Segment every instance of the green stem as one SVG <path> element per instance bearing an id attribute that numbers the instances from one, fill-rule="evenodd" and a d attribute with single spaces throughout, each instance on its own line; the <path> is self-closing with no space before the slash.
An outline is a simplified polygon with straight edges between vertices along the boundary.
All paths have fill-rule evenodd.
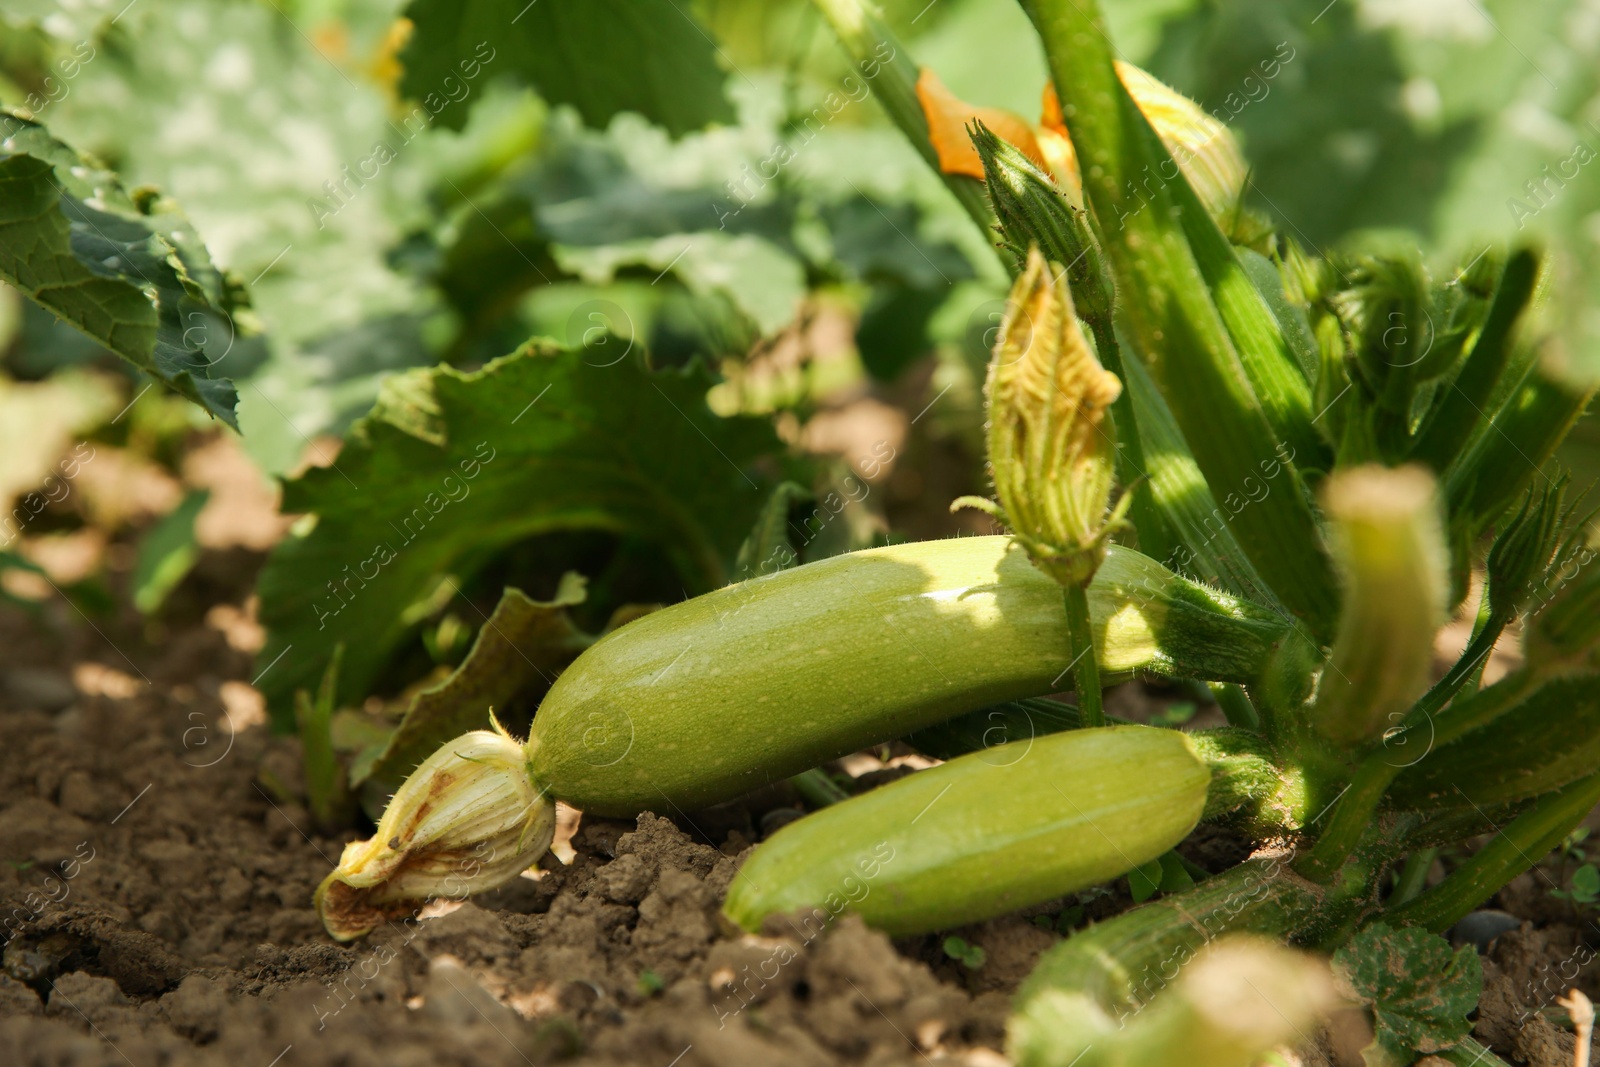
<path id="1" fill-rule="evenodd" d="M 1092 631 L 1086 590 L 1080 586 L 1063 586 L 1070 654 L 1072 658 L 1076 697 L 1079 711 L 1084 727 L 1093 728 L 1105 725 L 1099 669 L 1094 652 Z"/>
<path id="2" fill-rule="evenodd" d="M 1486 1047 L 1470 1038 L 1466 1038 L 1456 1045 L 1435 1055 L 1456 1067 L 1512 1067 L 1508 1063 L 1495 1055 Z"/>
<path id="3" fill-rule="evenodd" d="M 945 174 L 940 170 L 937 154 L 931 142 L 927 122 L 915 89 L 920 71 L 909 52 L 880 19 L 873 5 L 863 0 L 814 0 L 815 5 L 828 21 L 844 47 L 874 89 L 874 94 L 888 115 L 928 164 L 932 167 L 988 239 L 995 221 L 982 183 L 966 176 Z"/>
<path id="4" fill-rule="evenodd" d="M 1121 1015 L 1138 1009 L 1176 976 L 1178 968 L 1206 944 L 1226 932 L 1243 930 L 1277 938 L 1290 937 L 1314 918 L 1324 901 L 1324 893 L 1288 873 L 1281 859 L 1253 859 L 1190 889 L 1137 907 L 1079 933 L 1044 953 L 1016 996 L 1017 1014 L 1026 1015 L 1032 1001 L 1051 990 L 1086 994 L 1112 1015 Z"/>
<path id="5" fill-rule="evenodd" d="M 1511 350 L 1511 332 L 1533 292 L 1538 267 L 1537 258 L 1525 248 L 1514 254 L 1504 268 L 1486 319 L 1477 340 L 1448 391 L 1418 435 L 1411 457 L 1441 472 L 1459 454 L 1482 420 L 1492 392 L 1505 370 Z"/>
<path id="6" fill-rule="evenodd" d="M 1280 599 L 1320 636 L 1328 636 L 1337 613 L 1336 583 L 1311 506 L 1292 461 L 1258 398 L 1181 223 L 1177 204 L 1167 185 L 1148 190 L 1147 175 L 1170 172 L 1174 164 L 1119 80 L 1098 5 L 1090 0 L 1022 0 L 1040 34 L 1058 95 L 1069 104 L 1064 116 L 1079 157 L 1086 196 L 1101 227 L 1104 250 L 1114 273 L 1118 301 L 1134 338 L 1212 488 L 1236 503 L 1225 518 L 1244 550 Z M 1246 497 L 1281 474 L 1286 484 L 1253 500 Z"/>
<path id="7" fill-rule="evenodd" d="M 1465 650 L 1447 672 L 1417 703 L 1407 717 L 1408 722 L 1420 723 L 1436 714 L 1475 677 L 1479 676 L 1483 667 L 1510 620 L 1510 616 L 1491 612 L 1481 622 Z"/>
<path id="8" fill-rule="evenodd" d="M 1388 913 L 1393 921 L 1420 925 L 1441 934 L 1556 847 L 1588 814 L 1600 800 L 1600 775 L 1594 775 L 1540 798 L 1532 808 L 1506 825 L 1490 843 L 1466 861 L 1440 884 Z"/>
<path id="9" fill-rule="evenodd" d="M 1315 882 L 1331 883 L 1369 827 L 1378 805 L 1391 782 L 1403 767 L 1385 762 L 1386 751 L 1380 750 L 1365 760 L 1335 804 L 1327 827 L 1318 838 L 1314 847 L 1295 864 L 1296 872 Z"/>
<path id="10" fill-rule="evenodd" d="M 1396 907 L 1409 901 L 1418 895 L 1425 887 L 1426 878 L 1439 850 L 1435 848 L 1425 848 L 1411 853 L 1407 858 L 1398 878 L 1395 888 L 1389 898 L 1389 906 Z"/>
<path id="11" fill-rule="evenodd" d="M 790 782 L 807 802 L 816 808 L 821 808 L 849 799 L 850 795 L 822 768 L 814 768 L 789 778 Z"/>
<path id="12" fill-rule="evenodd" d="M 1220 683 L 1210 685 L 1211 693 L 1230 724 L 1237 727 L 1252 729 L 1259 729 L 1261 722 L 1259 714 L 1242 687 L 1232 684 Z"/>
<path id="13" fill-rule="evenodd" d="M 1486 689 L 1477 691 L 1463 698 L 1437 714 L 1433 719 L 1432 746 L 1436 749 L 1455 741 L 1469 733 L 1487 726 L 1528 696 L 1538 687 L 1535 672 L 1525 669 Z M 1469 678 L 1473 672 L 1470 667 L 1466 673 Z M 1414 716 L 1408 716 L 1408 724 Z"/>
<path id="14" fill-rule="evenodd" d="M 1560 381 L 1537 365 L 1509 392 L 1504 403 L 1483 423 L 1474 438 L 1449 467 L 1442 480 L 1448 515 L 1475 533 L 1494 520 L 1522 494 L 1552 455 L 1594 395 L 1594 388 Z"/>

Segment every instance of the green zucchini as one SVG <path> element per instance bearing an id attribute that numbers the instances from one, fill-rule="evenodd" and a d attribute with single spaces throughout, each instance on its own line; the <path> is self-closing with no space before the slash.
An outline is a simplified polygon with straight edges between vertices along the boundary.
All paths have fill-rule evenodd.
<path id="1" fill-rule="evenodd" d="M 593 645 L 561 675 L 538 710 L 528 744 L 531 772 L 555 797 L 600 815 L 704 806 L 988 704 L 1048 693 L 1062 687 L 1070 664 L 1062 591 L 1003 536 L 912 543 L 852 553 L 740 583 L 645 616 Z M 1114 547 L 1088 590 L 1096 656 L 1103 673 L 1113 677 L 1145 672 L 1241 683 L 1255 682 L 1290 626 L 1274 613 L 1188 582 L 1138 552 Z"/>
<path id="2" fill-rule="evenodd" d="M 453 895 L 491 889 L 537 859 L 540 827 L 554 798 L 600 815 L 685 811 L 728 799 L 864 747 L 890 740 L 986 704 L 1053 692 L 1069 671 L 1066 615 L 1060 587 L 999 536 L 915 543 L 853 553 L 743 582 L 642 617 L 593 644 L 561 675 L 538 710 L 526 744 L 481 730 L 449 743 L 409 777 L 391 801 L 372 841 L 350 846 L 316 897 L 326 926 L 339 939 L 353 938 L 435 892 L 452 860 L 481 845 L 471 873 L 450 882 Z M 1249 684 L 1261 678 L 1291 634 L 1291 624 L 1269 611 L 1191 583 L 1137 552 L 1113 546 L 1087 592 L 1097 661 L 1111 677 L 1147 672 Z M 483 837 L 428 817 L 445 804 L 482 815 Z"/>
<path id="3" fill-rule="evenodd" d="M 846 909 L 893 935 L 925 933 L 987 919 L 1105 881 L 1162 855 L 1188 835 L 1204 812 L 1211 772 L 1181 732 L 1142 726 L 1113 726 L 1038 737 L 1019 755 L 982 751 L 933 767 L 815 813 L 778 831 L 745 862 L 727 897 L 723 912 L 746 930 L 757 931 L 768 916 L 802 912 L 800 923 L 825 923 Z"/>

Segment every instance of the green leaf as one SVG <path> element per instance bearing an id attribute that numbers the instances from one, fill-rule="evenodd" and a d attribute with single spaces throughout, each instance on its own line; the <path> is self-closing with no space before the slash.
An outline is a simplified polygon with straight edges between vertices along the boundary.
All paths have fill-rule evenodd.
<path id="1" fill-rule="evenodd" d="M 775 486 L 749 535 L 740 548 L 735 565 L 734 579 L 741 581 L 795 566 L 800 560 L 799 550 L 791 534 L 790 514 L 796 506 L 813 502 L 813 494 L 798 483 L 786 481 Z"/>
<path id="2" fill-rule="evenodd" d="M 209 490 L 196 490 L 187 495 L 177 508 L 165 516 L 147 532 L 141 544 L 130 581 L 133 602 L 140 612 L 148 616 L 157 611 L 199 558 L 199 550 L 195 535 L 195 520 L 209 498 Z"/>
<path id="3" fill-rule="evenodd" d="M 1159 857 L 1141 866 L 1135 868 L 1128 873 L 1130 892 L 1134 903 L 1141 903 L 1151 898 L 1160 889 L 1164 871 Z"/>
<path id="4" fill-rule="evenodd" d="M 146 190 L 130 197 L 115 173 L 51 137 L 44 127 L 6 110 L 0 113 L 0 277 L 70 324 L 227 423 L 235 425 L 236 392 L 228 380 L 211 377 L 211 364 L 222 355 L 209 352 L 208 337 L 221 335 L 217 322 L 232 323 L 232 298 L 189 222 L 171 203 Z"/>
<path id="5" fill-rule="evenodd" d="M 1372 1007 L 1376 1026 L 1375 1044 L 1387 1053 L 1399 1048 L 1422 1054 L 1439 1052 L 1460 1042 L 1472 1029 L 1467 1017 L 1475 1008 L 1482 990 L 1482 966 L 1475 949 L 1469 945 L 1453 952 L 1445 939 L 1418 927 L 1393 928 L 1376 922 L 1358 933 L 1332 957 L 1337 977 L 1354 997 Z M 1369 1048 L 1369 1064 L 1380 1053 Z"/>
<path id="6" fill-rule="evenodd" d="M 295 692 L 295 713 L 297 729 L 302 745 L 307 802 L 313 817 L 319 826 L 330 829 L 345 825 L 354 814 L 354 806 L 345 769 L 336 757 L 332 734 L 332 721 L 335 709 L 335 695 L 344 646 L 336 644 L 314 696 L 302 689 Z"/>
<path id="7" fill-rule="evenodd" d="M 678 136 L 713 122 L 731 122 L 735 116 L 722 91 L 724 75 L 716 64 L 716 45 L 681 3 L 665 0 L 415 0 L 405 12 L 416 28 L 403 54 L 402 93 L 427 105 L 429 100 L 446 101 L 467 70 L 482 65 L 493 71 L 508 70 L 552 103 L 573 105 L 590 125 L 602 127 L 620 111 L 638 111 Z M 464 120 L 463 109 L 447 109 L 441 121 L 459 130 Z"/>
<path id="8" fill-rule="evenodd" d="M 415 695 L 387 745 L 366 768 L 354 767 L 352 777 L 357 784 L 368 778 L 395 785 L 439 746 L 470 730 L 490 728 L 490 711 L 529 691 L 541 696 L 556 675 L 594 640 L 574 625 L 566 610 L 586 599 L 586 581 L 571 571 L 565 575 L 551 602 L 536 602 L 515 588 L 506 587 L 496 608 L 484 624 L 464 662 L 442 682 Z"/>
<path id="9" fill-rule="evenodd" d="M 444 367 L 389 378 L 375 410 L 353 428 L 334 466 L 312 470 L 285 486 L 284 511 L 312 513 L 274 552 L 261 578 L 262 618 L 269 630 L 260 685 L 274 710 L 318 675 L 334 642 L 346 642 L 339 694 L 345 701 L 365 694 L 410 629 L 497 552 L 533 535 L 557 530 L 598 529 L 635 535 L 663 547 L 690 594 L 720 586 L 765 497 L 766 472 L 782 474 L 781 444 L 765 419 L 714 417 L 703 400 L 712 379 L 701 370 L 653 374 L 612 337 L 587 349 L 563 350 L 547 343 L 532 344 L 471 374 Z"/>

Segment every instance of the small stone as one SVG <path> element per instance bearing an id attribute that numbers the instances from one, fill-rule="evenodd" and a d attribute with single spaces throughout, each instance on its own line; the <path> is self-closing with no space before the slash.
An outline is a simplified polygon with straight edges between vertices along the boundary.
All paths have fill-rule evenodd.
<path id="1" fill-rule="evenodd" d="M 424 1016 L 452 1026 L 482 1025 L 487 1021 L 508 1034 L 522 1030 L 522 1021 L 513 1010 L 500 1002 L 457 960 L 448 956 L 440 956 L 431 961 L 421 1011 Z"/>
<path id="2" fill-rule="evenodd" d="M 1480 953 L 1486 952 L 1493 941 L 1500 936 L 1520 927 L 1521 920 L 1506 912 L 1494 909 L 1480 909 L 1465 916 L 1450 930 L 1449 939 L 1455 945 L 1474 944 Z"/>

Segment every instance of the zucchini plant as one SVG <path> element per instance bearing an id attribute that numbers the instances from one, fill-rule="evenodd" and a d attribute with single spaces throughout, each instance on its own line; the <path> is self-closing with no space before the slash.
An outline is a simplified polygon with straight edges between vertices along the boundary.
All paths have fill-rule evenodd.
<path id="1" fill-rule="evenodd" d="M 1375 1010 L 1374 1064 L 1430 1053 L 1492 1062 L 1462 1025 L 1475 997 L 1472 962 L 1436 966 L 1441 933 L 1569 835 L 1600 797 L 1600 574 L 1585 566 L 1588 519 L 1550 457 L 1593 393 L 1565 378 L 1539 327 L 1545 278 L 1535 249 L 1490 252 L 1436 278 L 1412 250 L 1377 243 L 1317 253 L 1251 212 L 1231 135 L 1143 73 L 1119 64 L 1094 0 L 1021 0 L 1047 55 L 1056 100 L 1053 152 L 973 113 L 972 156 L 952 165 L 950 97 L 921 77 L 912 58 L 862 0 L 816 0 L 852 59 L 882 58 L 878 99 L 995 242 L 1015 281 L 988 373 L 988 447 L 996 500 L 958 501 L 988 510 L 1009 534 L 868 549 L 745 580 L 637 619 L 589 646 L 551 687 L 524 742 L 499 729 L 460 736 L 420 765 L 391 800 L 372 839 L 350 845 L 316 897 L 328 931 L 347 940 L 437 894 L 476 892 L 514 877 L 549 846 L 555 798 L 603 815 L 709 805 L 871 744 L 900 738 L 948 762 L 808 816 L 755 849 L 724 908 L 746 930 L 799 913 L 802 923 L 851 909 L 891 934 L 934 932 L 1045 901 L 1159 862 L 1204 819 L 1233 825 L 1259 845 L 1251 859 L 1071 936 L 1049 951 L 1018 995 L 1009 1033 L 1013 1056 L 1031 1064 L 1250 1063 L 1330 1003 L 1317 969 L 1261 944 L 1262 938 L 1340 953 L 1338 981 Z M 1105 682 L 1141 673 L 1213 685 L 1231 725 L 1207 732 L 1109 722 L 1100 699 Z M 1436 631 L 1468 600 L 1474 572 L 1484 575 L 1470 644 L 1439 680 L 1431 680 Z M 1252 1026 L 1213 993 L 1248 986 L 1290 1025 Z M 1525 657 L 1507 677 L 1483 685 L 1486 657 L 1520 619 Z M 1494 836 L 1432 887 L 1417 875 L 1439 847 Z M 1451 1009 L 1410 1025 L 1392 1024 L 1394 998 L 1435 995 Z M 1026 702 L 1071 688 L 1076 706 Z M 1174 981 L 1190 962 L 1210 978 Z"/>

